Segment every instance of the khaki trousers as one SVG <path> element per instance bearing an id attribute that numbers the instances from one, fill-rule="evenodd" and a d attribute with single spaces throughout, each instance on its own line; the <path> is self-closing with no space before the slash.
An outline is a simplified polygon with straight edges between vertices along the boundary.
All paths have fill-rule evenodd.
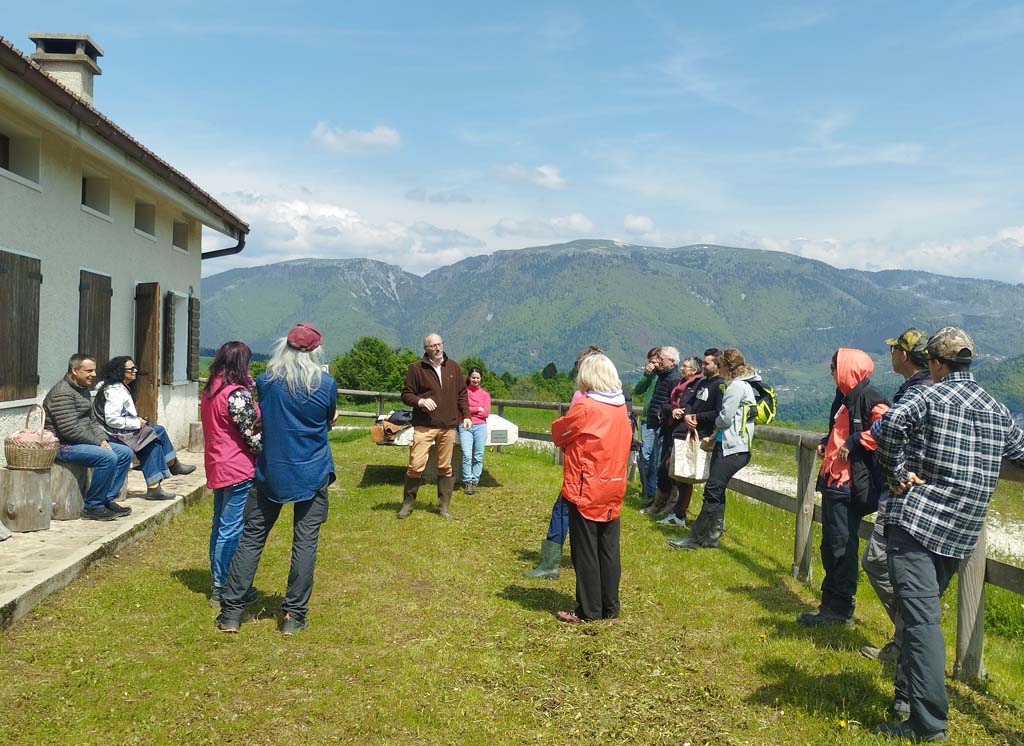
<path id="1" fill-rule="evenodd" d="M 455 428 L 434 428 L 422 426 L 414 426 L 413 444 L 410 449 L 410 459 L 407 471 L 408 476 L 415 479 L 421 478 L 427 464 L 430 448 L 436 444 L 438 477 L 450 477 L 452 473 L 452 457 L 456 434 Z"/>

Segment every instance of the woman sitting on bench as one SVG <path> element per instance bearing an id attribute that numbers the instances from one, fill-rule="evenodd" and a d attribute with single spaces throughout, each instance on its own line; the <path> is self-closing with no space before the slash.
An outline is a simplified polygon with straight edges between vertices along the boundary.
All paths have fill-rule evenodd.
<path id="1" fill-rule="evenodd" d="M 171 476 L 189 474 L 197 467 L 180 463 L 166 430 L 161 425 L 152 424 L 138 415 L 133 397 L 138 368 L 130 356 L 119 356 L 108 362 L 104 369 L 102 383 L 94 401 L 95 416 L 112 441 L 118 441 L 131 449 L 138 459 L 147 484 L 146 500 L 173 500 L 178 496 L 163 489 L 161 485 L 162 480 Z"/>

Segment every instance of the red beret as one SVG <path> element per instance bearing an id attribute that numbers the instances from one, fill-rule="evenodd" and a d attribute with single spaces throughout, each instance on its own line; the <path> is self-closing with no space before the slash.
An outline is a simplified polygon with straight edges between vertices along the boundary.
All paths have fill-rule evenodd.
<path id="1" fill-rule="evenodd" d="M 322 336 L 319 330 L 311 324 L 307 322 L 300 322 L 291 329 L 287 336 L 287 342 L 288 346 L 301 351 L 310 352 L 314 350 L 322 344 Z"/>

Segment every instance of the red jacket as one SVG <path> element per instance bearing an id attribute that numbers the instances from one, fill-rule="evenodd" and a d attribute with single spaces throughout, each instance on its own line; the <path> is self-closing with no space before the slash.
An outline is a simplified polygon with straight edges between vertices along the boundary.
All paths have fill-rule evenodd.
<path id="1" fill-rule="evenodd" d="M 632 438 L 632 430 L 625 404 L 616 405 L 603 403 L 586 396 L 552 424 L 552 440 L 555 446 L 564 449 L 562 497 L 575 505 L 583 516 L 591 521 L 608 522 L 619 517 L 626 486 L 628 460 Z"/>

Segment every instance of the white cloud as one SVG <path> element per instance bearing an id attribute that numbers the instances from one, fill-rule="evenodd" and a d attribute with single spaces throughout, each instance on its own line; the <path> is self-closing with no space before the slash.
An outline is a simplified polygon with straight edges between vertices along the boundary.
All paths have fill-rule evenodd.
<path id="1" fill-rule="evenodd" d="M 248 266 L 302 258 L 370 258 L 398 265 L 410 272 L 422 272 L 460 260 L 485 248 L 485 242 L 459 230 L 440 227 L 424 220 L 375 222 L 353 209 L 341 205 L 291 195 L 284 197 L 247 192 L 222 195 L 227 205 L 239 205 L 251 224 L 250 239 L 242 258 L 232 266 Z M 217 272 L 228 267 L 218 264 Z"/>
<path id="2" fill-rule="evenodd" d="M 517 220 L 506 218 L 501 219 L 493 228 L 494 234 L 499 237 L 514 236 L 545 238 L 583 238 L 593 234 L 594 228 L 592 221 L 579 211 L 562 217 L 556 217 L 546 220 Z"/>
<path id="3" fill-rule="evenodd" d="M 925 241 L 897 246 L 890 242 L 876 239 L 857 239 L 847 240 L 829 237 L 812 238 L 802 237 L 783 239 L 737 234 L 730 236 L 704 236 L 703 242 L 781 251 L 821 261 L 837 267 L 875 271 L 885 269 L 921 270 L 949 276 L 992 278 L 1011 283 L 1024 283 L 1024 226 L 1014 226 L 976 237 L 946 241 Z"/>
<path id="4" fill-rule="evenodd" d="M 323 121 L 318 121 L 311 134 L 314 143 L 333 152 L 352 154 L 365 154 L 395 149 L 401 145 L 401 137 L 398 131 L 388 126 L 378 125 L 371 130 L 346 130 L 334 127 Z"/>
<path id="5" fill-rule="evenodd" d="M 516 181 L 526 181 L 542 188 L 556 190 L 564 189 L 567 185 L 566 179 L 561 175 L 558 167 L 547 164 L 531 169 L 518 164 L 500 165 L 496 170 L 500 177 Z"/>
<path id="6" fill-rule="evenodd" d="M 648 216 L 640 215 L 627 214 L 624 219 L 624 228 L 629 234 L 639 235 L 648 234 L 654 231 L 654 223 Z"/>

